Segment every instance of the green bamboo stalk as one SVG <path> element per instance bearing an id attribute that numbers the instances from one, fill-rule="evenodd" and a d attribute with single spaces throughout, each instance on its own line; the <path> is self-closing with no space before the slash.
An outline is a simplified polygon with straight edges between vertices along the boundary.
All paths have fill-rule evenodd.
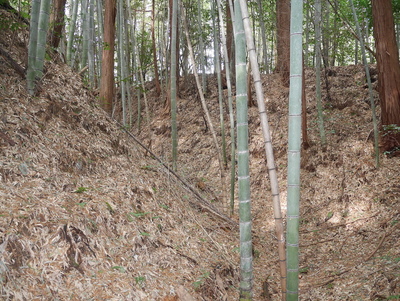
<path id="1" fill-rule="evenodd" d="M 251 210 L 250 185 L 249 166 L 248 133 L 247 81 L 246 50 L 246 44 L 245 35 L 241 11 L 239 1 L 235 0 L 235 51 L 236 73 L 236 104 L 237 126 L 238 171 L 238 188 L 240 231 L 240 273 L 241 277 L 240 288 L 240 300 L 252 300 L 253 276 L 252 259 Z"/>
<path id="2" fill-rule="evenodd" d="M 50 8 L 51 0 L 41 0 L 39 20 L 38 35 L 38 40 L 36 56 L 36 68 L 35 77 L 39 80 L 43 75 L 43 70 L 46 51 L 47 30 L 49 25 L 49 20 Z"/>
<path id="3" fill-rule="evenodd" d="M 150 121 L 150 115 L 145 85 L 145 79 L 143 75 L 143 67 L 140 58 L 140 54 L 138 48 L 136 50 L 137 55 L 136 59 L 137 59 L 138 72 L 142 90 L 145 107 L 146 121 L 148 124 Z M 142 21 L 142 32 L 144 35 L 145 27 L 145 19 L 143 16 Z M 146 4 L 146 0 L 143 0 L 143 11 L 145 11 Z"/>
<path id="4" fill-rule="evenodd" d="M 32 3 L 32 7 L 30 25 L 30 31 L 28 51 L 28 59 L 27 82 L 27 87 L 29 95 L 35 95 L 35 78 L 36 66 L 35 68 L 36 62 L 37 43 L 38 35 L 38 27 L 40 8 L 40 0 L 34 0 Z"/>
<path id="5" fill-rule="evenodd" d="M 136 38 L 135 33 L 136 35 L 136 11 L 135 9 L 135 14 L 132 18 L 132 12 L 131 5 L 127 5 L 128 17 L 129 20 L 133 20 L 133 26 L 131 23 L 131 28 L 130 32 L 131 36 L 132 50 L 132 62 L 133 74 L 134 74 L 133 78 L 133 82 L 136 89 L 137 107 L 137 120 L 136 120 L 138 132 L 140 132 L 141 128 L 141 92 L 139 86 L 139 71 L 137 65 L 137 61 L 138 55 Z"/>
<path id="6" fill-rule="evenodd" d="M 177 132 L 177 128 L 176 113 L 177 109 L 176 105 L 177 97 L 177 86 L 176 88 L 177 80 L 177 62 L 176 55 L 177 49 L 176 45 L 177 37 L 177 24 L 178 4 L 178 0 L 173 0 L 172 8 L 171 41 L 171 74 L 170 78 L 171 82 L 170 94 L 171 102 L 171 124 L 172 146 L 172 170 L 176 172 L 177 170 L 178 137 Z"/>
<path id="7" fill-rule="evenodd" d="M 200 67 L 202 71 L 202 88 L 204 94 L 205 92 L 205 95 L 207 91 L 206 88 L 206 83 L 205 64 L 204 45 L 203 37 L 202 32 L 202 1 L 198 0 L 198 25 L 200 34 L 199 39 L 199 47 L 200 63 Z"/>
<path id="8" fill-rule="evenodd" d="M 278 249 L 280 269 L 281 278 L 282 300 L 286 300 L 286 265 L 285 242 L 283 222 L 280 203 L 278 179 L 277 175 L 269 126 L 264 100 L 264 96 L 256 52 L 249 19 L 249 15 L 246 0 L 240 0 L 240 5 L 242 13 L 243 21 L 246 37 L 247 50 L 249 55 L 255 90 L 257 98 L 257 102 L 260 118 L 264 141 L 267 163 L 267 167 L 271 184 L 271 190 L 273 203 L 275 223 L 275 229 L 278 242 Z"/>
<path id="9" fill-rule="evenodd" d="M 124 36 L 123 27 L 124 22 L 123 17 L 123 0 L 118 0 L 117 12 L 118 42 L 118 62 L 121 78 L 120 84 L 121 86 L 121 92 L 122 114 L 122 124 L 126 127 L 126 86 L 125 82 L 126 78 L 125 70 L 124 49 L 124 45 L 123 40 Z"/>
<path id="10" fill-rule="evenodd" d="M 88 10 L 89 0 L 83 0 L 82 3 L 82 8 L 81 12 L 82 20 L 82 32 L 83 36 L 82 47 L 82 54 L 80 64 L 80 68 L 81 70 L 86 67 L 88 62 L 89 42 L 89 14 Z"/>
<path id="11" fill-rule="evenodd" d="M 73 1 L 73 3 L 71 19 L 69 27 L 67 45 L 67 52 L 66 56 L 67 64 L 71 66 L 73 65 L 72 62 L 72 50 L 73 46 L 74 36 L 76 25 L 77 16 L 78 8 L 79 1 Z"/>
<path id="12" fill-rule="evenodd" d="M 222 83 L 221 74 L 220 59 L 219 52 L 220 46 L 218 38 L 217 30 L 218 28 L 215 23 L 216 16 L 215 5 L 215 1 L 212 1 L 212 16 L 213 32 L 214 54 L 214 67 L 217 78 L 218 90 L 218 96 L 220 119 L 220 125 L 222 145 L 222 153 L 224 165 L 227 166 L 226 140 L 225 128 L 224 117 L 223 102 Z M 235 201 L 234 200 L 234 188 L 235 178 L 234 176 L 230 178 L 233 179 L 233 189 L 231 189 L 231 202 Z"/>
<path id="13" fill-rule="evenodd" d="M 321 0 L 315 0 L 315 41 L 316 39 L 315 46 L 315 57 L 316 61 L 315 65 L 316 71 L 316 97 L 318 116 L 318 123 L 321 141 L 323 151 L 326 149 L 326 137 L 325 133 L 323 115 L 321 99 Z"/>
<path id="14" fill-rule="evenodd" d="M 373 123 L 374 141 L 375 158 L 376 168 L 379 168 L 380 163 L 379 148 L 379 136 L 378 123 L 376 115 L 375 101 L 374 100 L 370 74 L 366 56 L 366 54 L 364 42 L 364 38 L 360 29 L 357 15 L 352 0 L 349 1 L 350 5 L 352 9 L 353 15 L 357 30 L 357 34 L 359 38 L 361 49 L 363 62 L 365 70 L 368 86 L 369 95 L 371 107 Z"/>
<path id="15" fill-rule="evenodd" d="M 289 104 L 288 160 L 287 201 L 287 300 L 298 300 L 298 289 L 299 279 L 298 281 L 299 256 L 298 252 L 299 248 L 299 212 L 300 190 L 300 181 L 301 135 L 302 117 L 301 113 L 302 107 L 302 70 L 303 66 L 302 59 L 302 32 L 303 10 L 303 0 L 292 0 L 291 5 L 290 45 L 290 81 Z"/>
<path id="16" fill-rule="evenodd" d="M 267 49 L 266 34 L 265 23 L 263 18 L 263 14 L 264 10 L 263 9 L 261 0 L 257 0 L 258 9 L 259 17 L 259 21 L 261 29 L 262 46 L 263 60 L 264 68 L 264 72 L 267 73 L 269 72 L 268 67 L 268 60 Z"/>
<path id="17" fill-rule="evenodd" d="M 132 44 L 130 43 L 125 43 L 125 47 L 124 48 L 128 58 L 126 62 L 124 69 L 125 69 L 125 74 L 127 82 L 127 86 L 128 86 L 126 90 L 127 98 L 127 119 L 128 119 L 127 123 L 130 129 L 132 128 L 132 121 L 133 117 L 132 114 L 132 97 L 130 91 L 131 91 L 130 87 L 132 87 L 132 83 L 133 83 L 131 75 L 127 75 L 134 69 L 131 66 L 131 61 L 129 58 L 132 57 L 132 51 L 133 53 Z M 130 27 L 128 23 L 128 20 L 132 20 L 129 18 L 129 8 L 130 4 L 129 0 L 126 0 L 125 5 L 126 9 L 124 11 L 124 37 L 125 41 L 129 41 Z"/>
<path id="18" fill-rule="evenodd" d="M 221 153 L 217 137 L 211 118 L 205 99 L 204 93 L 202 89 L 202 85 L 198 76 L 194 53 L 191 41 L 190 40 L 185 10 L 182 5 L 182 16 L 187 43 L 189 54 L 193 64 L 193 72 L 195 77 L 197 88 L 199 93 L 202 106 L 204 112 L 206 117 L 206 120 L 210 129 L 215 146 L 217 154 L 220 169 L 220 173 L 222 196 L 222 200 L 224 204 L 226 200 L 225 178 L 223 162 Z"/>
<path id="19" fill-rule="evenodd" d="M 103 17 L 103 9 L 102 0 L 95 0 L 96 2 L 96 13 L 98 25 L 97 35 L 98 41 L 97 45 L 98 53 L 98 58 L 99 64 L 100 66 L 102 61 L 103 47 L 103 36 L 104 32 Z M 101 74 L 101 67 L 98 67 L 97 70 L 98 85 L 100 84 Z"/>
<path id="20" fill-rule="evenodd" d="M 96 87 L 95 76 L 95 53 L 94 49 L 95 45 L 94 40 L 94 3 L 92 3 L 96 0 L 89 0 L 89 10 L 88 17 L 89 15 L 88 26 L 88 56 L 89 78 L 89 83 L 91 87 Z"/>
<path id="21" fill-rule="evenodd" d="M 231 193 L 230 206 L 230 214 L 233 215 L 234 209 L 234 197 L 235 175 L 235 154 L 236 150 L 235 143 L 235 124 L 233 111 L 232 96 L 232 89 L 230 71 L 230 66 L 227 48 L 226 37 L 224 30 L 224 26 L 223 17 L 221 6 L 221 1 L 217 0 L 217 4 L 219 20 L 221 31 L 221 39 L 223 48 L 225 68 L 227 86 L 228 98 L 228 105 L 230 125 L 231 149 L 231 185 L 230 189 Z"/>

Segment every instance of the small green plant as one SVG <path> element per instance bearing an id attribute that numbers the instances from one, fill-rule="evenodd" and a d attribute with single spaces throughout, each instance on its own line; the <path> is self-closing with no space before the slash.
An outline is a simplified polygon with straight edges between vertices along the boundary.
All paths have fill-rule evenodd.
<path id="1" fill-rule="evenodd" d="M 261 252 L 259 250 L 255 249 L 253 249 L 253 257 L 256 259 L 260 258 Z"/>
<path id="2" fill-rule="evenodd" d="M 113 270 L 117 270 L 123 273 L 127 272 L 126 271 L 126 269 L 124 267 L 120 266 L 113 266 L 112 268 Z"/>
<path id="3" fill-rule="evenodd" d="M 110 214 L 114 214 L 115 212 L 115 211 L 112 207 L 108 202 L 105 202 L 107 209 L 110 213 Z"/>
<path id="4" fill-rule="evenodd" d="M 74 192 L 77 193 L 83 193 L 89 190 L 89 188 L 85 187 L 80 187 Z"/>
<path id="5" fill-rule="evenodd" d="M 143 276 L 138 276 L 134 278 L 137 285 L 142 286 L 143 286 L 146 280 L 147 279 Z"/>
<path id="6" fill-rule="evenodd" d="M 299 273 L 305 274 L 308 273 L 309 269 L 309 267 L 307 266 L 299 269 Z"/>
<path id="7" fill-rule="evenodd" d="M 150 236 L 150 234 L 146 232 L 140 232 L 140 235 L 145 236 Z"/>
<path id="8" fill-rule="evenodd" d="M 383 132 L 384 132 L 382 136 L 385 136 L 391 134 L 398 134 L 400 131 L 400 126 L 399 126 L 396 124 L 391 124 L 389 125 L 384 125 L 383 128 Z"/>
<path id="9" fill-rule="evenodd" d="M 170 209 L 170 207 L 164 204 L 160 204 L 160 207 L 169 211 Z"/>
<path id="10" fill-rule="evenodd" d="M 391 263 L 399 263 L 400 261 L 400 257 L 396 257 L 389 255 L 385 255 L 380 257 L 379 258 L 381 259 Z"/>
<path id="11" fill-rule="evenodd" d="M 134 217 L 139 218 L 146 216 L 148 214 L 150 214 L 150 212 L 142 212 L 136 211 L 138 212 L 133 212 L 129 213 L 130 215 Z"/>
<path id="12" fill-rule="evenodd" d="M 325 222 L 332 218 L 334 214 L 333 212 L 328 212 L 328 213 L 325 219 Z"/>
<path id="13" fill-rule="evenodd" d="M 203 270 L 203 274 L 193 283 L 193 288 L 196 290 L 198 290 L 204 283 L 207 278 L 209 278 L 210 274 L 210 272 L 204 272 Z"/>

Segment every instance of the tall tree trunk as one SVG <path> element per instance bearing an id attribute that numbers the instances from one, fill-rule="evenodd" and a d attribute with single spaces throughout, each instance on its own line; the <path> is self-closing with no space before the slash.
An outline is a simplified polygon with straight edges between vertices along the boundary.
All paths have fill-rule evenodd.
<path id="1" fill-rule="evenodd" d="M 393 12 L 391 0 L 372 0 L 372 8 L 374 32 L 378 73 L 378 90 L 380 98 L 381 108 L 381 122 L 384 132 L 382 136 L 382 144 L 383 150 L 388 151 L 396 149 L 400 146 L 400 75 L 399 54 L 395 34 Z"/>
<path id="2" fill-rule="evenodd" d="M 221 33 L 221 38 L 223 49 L 226 79 L 227 90 L 228 94 L 228 100 L 229 120 L 230 126 L 231 148 L 231 202 L 230 204 L 231 210 L 230 214 L 233 215 L 234 205 L 234 198 L 235 164 L 235 151 L 236 147 L 234 141 L 235 143 L 235 125 L 233 113 L 232 88 L 230 72 L 230 66 L 228 52 L 226 36 L 224 29 L 221 1 L 217 0 L 217 5 L 219 21 L 219 27 L 221 30 L 220 35 Z"/>
<path id="3" fill-rule="evenodd" d="M 118 32 L 117 30 L 118 44 L 118 64 L 120 75 L 120 91 L 121 95 L 122 115 L 122 123 L 125 127 L 127 125 L 126 120 L 127 115 L 126 104 L 126 72 L 125 52 L 124 45 L 124 36 L 125 38 L 124 31 L 124 13 L 123 0 L 118 0 L 117 17 L 117 26 Z"/>
<path id="4" fill-rule="evenodd" d="M 289 74 L 290 42 L 290 0 L 277 0 L 276 5 L 277 21 L 277 53 L 276 72 L 280 74 L 283 82 L 284 86 L 289 87 Z"/>
<path id="5" fill-rule="evenodd" d="M 178 147 L 177 126 L 176 115 L 177 109 L 176 105 L 177 99 L 177 83 L 178 63 L 176 54 L 177 52 L 177 36 L 178 34 L 177 23 L 178 0 L 172 0 L 171 23 L 171 74 L 170 81 L 171 79 L 170 92 L 171 121 L 172 148 L 172 167 L 173 171 L 177 171 L 177 161 Z"/>
<path id="6" fill-rule="evenodd" d="M 100 104 L 103 109 L 110 114 L 112 113 L 113 102 L 114 92 L 114 57 L 115 35 L 116 4 L 116 0 L 106 0 L 105 3 L 104 28 L 104 38 L 102 69 L 102 73 L 100 89 Z"/>
<path id="7" fill-rule="evenodd" d="M 304 150 L 308 149 L 310 145 L 309 142 L 307 127 L 307 99 L 305 87 L 306 86 L 305 79 L 305 59 L 303 54 L 302 67 L 302 146 Z"/>
<path id="8" fill-rule="evenodd" d="M 373 92 L 370 73 L 366 57 L 366 53 L 364 41 L 364 37 L 360 28 L 356 11 L 352 0 L 349 0 L 350 4 L 353 14 L 354 20 L 356 27 L 361 47 L 362 56 L 363 64 L 364 64 L 367 81 L 371 107 L 373 124 L 374 138 L 374 145 L 376 164 L 376 168 L 379 168 L 380 163 L 379 156 L 379 137 L 378 124 L 376 116 L 375 101 L 373 96 Z"/>
<path id="9" fill-rule="evenodd" d="M 236 112 L 237 120 L 237 138 L 238 160 L 238 193 L 239 209 L 240 251 L 240 300 L 252 300 L 253 294 L 253 267 L 252 244 L 251 200 L 250 193 L 249 158 L 249 149 L 247 91 L 246 48 L 246 40 L 241 10 L 239 1 L 235 0 L 235 47 L 236 77 L 236 98 L 237 108 Z"/>
<path id="10" fill-rule="evenodd" d="M 39 22 L 40 4 L 40 0 L 34 0 L 32 3 L 31 19 L 30 24 L 30 31 L 28 51 L 28 59 L 27 82 L 27 87 L 29 95 L 34 95 L 35 91 L 36 57 L 38 43 L 38 32 Z"/>
<path id="11" fill-rule="evenodd" d="M 322 33 L 321 37 L 322 41 L 322 57 L 325 69 L 329 67 L 329 52 L 331 35 L 330 30 L 330 21 L 329 17 L 330 11 L 330 7 L 328 1 L 324 0 L 322 0 L 322 6 L 321 19 L 322 17 L 321 27 Z M 325 14 L 323 17 L 322 16 L 324 14 Z"/>
<path id="12" fill-rule="evenodd" d="M 80 65 L 81 70 L 83 70 L 87 65 L 88 56 L 89 42 L 89 14 L 88 7 L 89 3 L 88 0 L 83 0 L 82 3 L 82 9 L 81 13 L 82 19 L 82 34 L 83 32 L 82 49 Z"/>
<path id="13" fill-rule="evenodd" d="M 182 14 L 181 15 L 183 20 L 188 49 L 193 66 L 193 71 L 195 78 L 197 87 L 201 102 L 204 113 L 215 145 L 220 171 L 221 188 L 222 194 L 222 200 L 224 204 L 226 200 L 225 177 L 224 167 L 221 153 L 217 137 L 210 115 L 206 102 L 204 95 L 205 94 L 202 90 L 202 84 L 200 83 L 200 79 L 197 72 L 197 68 L 193 48 L 189 36 L 189 31 L 187 22 L 186 13 L 181 3 L 181 10 Z"/>
<path id="14" fill-rule="evenodd" d="M 79 1 L 74 1 L 73 3 L 71 16 L 70 17 L 71 20 L 69 26 L 68 32 L 67 47 L 66 56 L 67 64 L 71 66 L 71 67 L 74 65 L 72 57 L 73 53 L 74 37 L 76 26 L 78 7 Z"/>
<path id="15" fill-rule="evenodd" d="M 337 18 L 335 16 L 334 21 L 333 29 L 332 46 L 332 53 L 331 57 L 330 66 L 335 66 L 337 53 L 339 39 L 338 38 L 339 30 L 338 25 L 339 23 Z M 338 9 L 338 1 L 336 0 L 334 0 L 334 4 L 333 2 L 334 7 L 334 11 L 337 11 Z"/>
<path id="16" fill-rule="evenodd" d="M 321 99 L 321 15 L 322 11 L 321 0 L 315 0 L 315 22 L 314 20 L 315 26 L 315 58 L 316 80 L 315 86 L 316 88 L 316 97 L 318 116 L 318 123 L 321 141 L 323 151 L 327 150 L 326 149 L 326 138 L 324 126 L 323 111 Z"/>
<path id="17" fill-rule="evenodd" d="M 229 1 L 226 1 L 226 48 L 227 46 L 229 65 L 231 79 L 235 77 L 235 67 L 234 48 L 234 41 L 233 30 L 232 13 L 231 9 L 229 5 Z"/>
<path id="18" fill-rule="evenodd" d="M 103 18 L 103 1 L 101 0 L 96 0 L 96 13 L 98 25 L 97 30 L 97 34 L 98 40 L 96 50 L 98 53 L 98 57 L 97 64 L 101 64 L 103 51 L 102 52 L 103 42 L 103 35 L 104 31 Z M 100 84 L 101 78 L 101 69 L 102 68 L 98 67 L 96 68 L 98 73 L 97 86 L 101 85 Z"/>
<path id="19" fill-rule="evenodd" d="M 54 48 L 58 48 L 62 34 L 62 33 L 64 26 L 64 22 L 65 10 L 66 0 L 54 0 L 53 3 L 52 12 L 50 16 L 50 25 L 51 27 L 49 33 L 50 33 L 49 42 L 50 47 Z"/>
<path id="20" fill-rule="evenodd" d="M 306 46 L 304 50 L 304 60 L 305 66 L 307 66 L 311 65 L 309 62 L 309 39 L 310 33 L 311 17 L 309 16 L 310 14 L 310 5 L 306 3 L 305 4 L 305 33 L 304 31 L 305 39 L 305 44 Z"/>
<path id="21" fill-rule="evenodd" d="M 222 148 L 223 158 L 225 166 L 227 166 L 226 139 L 225 130 L 224 114 L 223 105 L 223 99 L 222 86 L 221 73 L 220 54 L 219 50 L 220 46 L 218 35 L 219 37 L 217 23 L 218 25 L 218 13 L 216 12 L 215 1 L 212 1 L 212 8 L 211 8 L 213 35 L 214 57 L 214 70 L 216 74 L 217 78 L 218 92 L 219 108 L 220 116 L 220 128 L 221 132 Z M 231 191 L 231 200 L 233 201 L 234 197 L 234 179 Z"/>
<path id="22" fill-rule="evenodd" d="M 161 91 L 161 87 L 159 79 L 159 74 L 158 69 L 156 48 L 155 33 L 155 0 L 152 0 L 152 20 L 151 27 L 152 41 L 153 61 L 154 71 L 156 90 L 156 94 L 157 98 L 160 95 Z"/>
<path id="23" fill-rule="evenodd" d="M 175 0 L 169 0 L 169 35 L 170 39 L 169 42 L 170 48 L 169 46 L 170 52 L 170 66 L 171 68 L 172 60 L 174 61 L 175 69 L 176 69 L 175 74 L 174 80 L 175 80 L 174 88 L 176 91 L 173 92 L 177 95 L 179 95 L 179 56 L 178 58 L 179 52 L 179 39 L 177 38 L 176 37 L 174 41 L 175 45 L 172 45 L 173 41 L 172 35 L 173 29 L 172 30 L 173 16 L 173 1 Z M 167 114 L 171 112 L 171 93 L 167 93 L 166 101 L 165 104 L 164 109 L 164 113 Z M 171 54 L 172 56 L 172 48 L 176 49 L 175 50 L 174 53 L 175 57 L 172 59 Z M 178 38 L 179 34 L 178 26 L 176 26 L 176 35 Z M 170 77 L 172 77 L 172 70 L 170 70 Z M 171 85 L 170 87 L 170 91 L 172 89 Z M 171 84 L 171 81 L 168 83 Z M 178 14 L 178 12 L 175 13 Z"/>
<path id="24" fill-rule="evenodd" d="M 204 42 L 203 40 L 202 29 L 203 24 L 202 23 L 202 4 L 200 0 L 198 0 L 198 22 L 199 32 L 201 33 L 199 37 L 199 50 L 200 60 L 199 64 L 202 71 L 202 87 L 204 95 L 208 94 L 207 93 L 206 83 L 205 64 Z"/>
<path id="25" fill-rule="evenodd" d="M 287 249 L 287 301 L 297 301 L 299 296 L 299 242 L 300 188 L 301 184 L 300 177 L 301 145 L 301 110 L 303 65 L 302 58 L 302 41 L 303 7 L 303 0 L 292 0 L 291 27 L 291 37 L 290 76 L 289 109 L 288 152 L 287 185 Z"/>
<path id="26" fill-rule="evenodd" d="M 94 1 L 96 0 L 89 0 L 88 9 L 89 10 L 88 17 L 89 17 L 88 22 L 88 57 L 89 79 L 89 83 L 91 87 L 95 87 L 97 86 L 95 74 L 95 39 L 95 35 L 94 30 L 95 32 L 94 15 Z"/>
<path id="27" fill-rule="evenodd" d="M 286 262 L 285 243 L 283 222 L 279 194 L 279 187 L 277 173 L 273 151 L 269 125 L 265 107 L 263 90 L 254 43 L 254 39 L 251 32 L 251 28 L 249 20 L 249 15 L 246 0 L 239 0 L 244 24 L 248 54 L 250 61 L 257 101 L 264 141 L 264 145 L 267 159 L 267 168 L 270 180 L 275 222 L 276 235 L 278 242 L 279 261 L 281 278 L 282 300 L 285 300 L 286 294 Z"/>
<path id="28" fill-rule="evenodd" d="M 268 64 L 267 46 L 266 37 L 266 33 L 265 24 L 263 16 L 263 12 L 265 12 L 262 6 L 261 0 L 257 0 L 257 2 L 259 13 L 259 19 L 261 30 L 262 45 L 263 65 L 264 73 L 269 73 Z M 248 74 L 251 75 L 249 70 Z"/>

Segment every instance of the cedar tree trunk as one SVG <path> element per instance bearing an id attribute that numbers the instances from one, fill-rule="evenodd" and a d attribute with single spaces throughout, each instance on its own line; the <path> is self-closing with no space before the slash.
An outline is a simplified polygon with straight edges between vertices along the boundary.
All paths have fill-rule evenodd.
<path id="1" fill-rule="evenodd" d="M 396 43 L 392 4 L 391 0 L 372 0 L 372 6 L 374 34 L 376 49 L 376 54 L 378 73 L 378 90 L 380 98 L 381 110 L 381 122 L 383 130 L 382 139 L 382 150 L 387 151 L 391 151 L 395 150 L 399 153 L 397 148 L 400 147 L 400 133 L 399 129 L 400 125 L 400 71 L 398 47 Z"/>
<path id="2" fill-rule="evenodd" d="M 276 10 L 277 14 L 276 18 L 277 32 L 277 53 L 276 72 L 280 74 L 283 82 L 284 86 L 289 87 L 290 63 L 290 0 L 277 0 L 276 5 Z"/>
<path id="3" fill-rule="evenodd" d="M 65 10 L 66 0 L 53 0 L 52 12 L 50 16 L 50 28 L 49 32 L 50 34 L 49 41 L 49 45 L 53 48 L 58 48 L 62 34 L 64 26 L 64 22 Z"/>
<path id="4" fill-rule="evenodd" d="M 103 49 L 102 73 L 100 88 L 100 104 L 103 109 L 107 112 L 111 114 L 112 110 L 114 93 L 114 56 L 115 34 L 116 4 L 116 0 L 105 0 L 104 28 Z"/>

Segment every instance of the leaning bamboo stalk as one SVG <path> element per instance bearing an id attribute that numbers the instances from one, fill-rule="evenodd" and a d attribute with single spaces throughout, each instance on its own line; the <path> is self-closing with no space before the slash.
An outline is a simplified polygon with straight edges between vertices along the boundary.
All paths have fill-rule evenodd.
<path id="1" fill-rule="evenodd" d="M 242 15 L 246 36 L 247 50 L 249 55 L 251 66 L 258 106 L 264 140 L 265 149 L 267 160 L 267 166 L 271 185 L 275 222 L 275 229 L 278 242 L 278 252 L 279 256 L 281 280 L 282 300 L 285 300 L 286 296 L 286 265 L 285 242 L 283 222 L 280 202 L 278 181 L 274 158 L 269 126 L 264 101 L 262 85 L 255 47 L 250 25 L 249 16 L 246 0 L 240 0 L 240 4 L 242 11 Z"/>
<path id="2" fill-rule="evenodd" d="M 193 70 L 196 81 L 196 83 L 199 93 L 201 101 L 202 107 L 206 116 L 206 119 L 210 129 L 213 139 L 217 153 L 220 170 L 220 174 L 222 194 L 222 198 L 223 204 L 225 204 L 226 196 L 224 168 L 222 159 L 221 152 L 218 141 L 212 121 L 206 104 L 205 99 L 203 92 L 202 87 L 197 71 L 194 54 L 192 46 L 189 35 L 188 27 L 186 17 L 186 11 L 181 3 L 182 16 L 187 43 L 191 60 L 193 64 Z"/>

